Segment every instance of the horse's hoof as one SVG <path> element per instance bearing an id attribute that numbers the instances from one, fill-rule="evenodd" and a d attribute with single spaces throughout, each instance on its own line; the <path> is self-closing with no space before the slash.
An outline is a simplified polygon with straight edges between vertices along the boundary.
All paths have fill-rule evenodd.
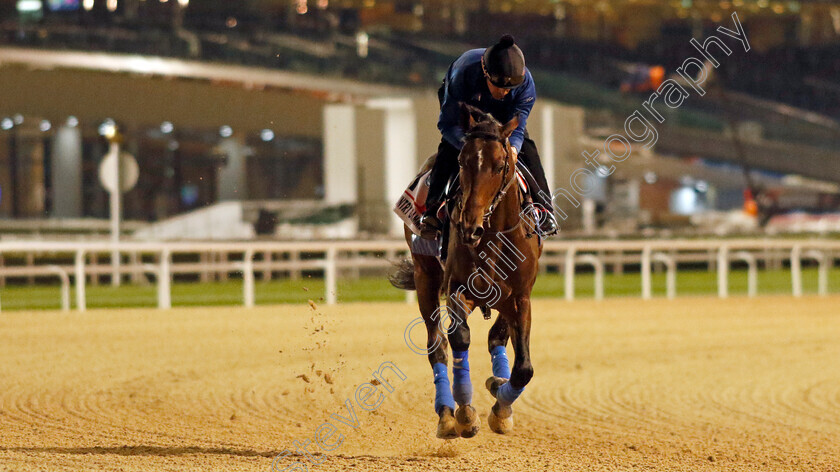
<path id="1" fill-rule="evenodd" d="M 506 417 L 501 417 L 497 415 L 493 408 L 488 417 L 488 424 L 491 430 L 496 433 L 501 434 L 505 434 L 512 431 L 514 423 L 513 420 L 512 410 L 510 411 L 510 415 Z"/>
<path id="2" fill-rule="evenodd" d="M 457 422 L 456 428 L 459 435 L 464 438 L 472 438 L 479 432 L 480 420 L 475 409 L 470 405 L 465 405 L 463 406 L 459 406 L 455 414 L 455 418 Z"/>
<path id="3" fill-rule="evenodd" d="M 498 390 L 501 386 L 509 381 L 509 379 L 507 379 L 496 377 L 490 377 L 485 381 L 485 386 L 494 398 L 495 398 Z"/>
<path id="4" fill-rule="evenodd" d="M 447 407 L 441 412 L 437 428 L 437 438 L 444 439 L 454 439 L 459 437 L 459 433 L 457 429 L 457 421 L 453 415 L 452 410 Z"/>

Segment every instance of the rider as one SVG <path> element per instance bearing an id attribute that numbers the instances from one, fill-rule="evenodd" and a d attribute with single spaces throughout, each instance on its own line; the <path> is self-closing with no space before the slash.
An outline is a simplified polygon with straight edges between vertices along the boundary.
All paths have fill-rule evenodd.
<path id="1" fill-rule="evenodd" d="M 485 49 L 475 49 L 467 51 L 450 66 L 438 93 L 441 107 L 438 125 L 442 138 L 431 174 L 425 212 L 421 220 L 424 238 L 433 238 L 443 225 L 436 214 L 444 198 L 444 188 L 447 182 L 458 170 L 458 156 L 464 143 L 465 132 L 460 125 L 460 101 L 472 105 L 504 123 L 519 115 L 519 125 L 509 139 L 513 151 L 533 175 L 533 179 L 539 188 L 532 190 L 531 194 L 543 214 L 539 219 L 537 231 L 541 234 L 548 235 L 557 233 L 557 223 L 553 215 L 549 189 L 534 141 L 529 138 L 526 128 L 526 121 L 536 99 L 535 85 L 531 75 L 525 65 L 523 54 L 511 35 L 504 35 L 497 44 Z"/>

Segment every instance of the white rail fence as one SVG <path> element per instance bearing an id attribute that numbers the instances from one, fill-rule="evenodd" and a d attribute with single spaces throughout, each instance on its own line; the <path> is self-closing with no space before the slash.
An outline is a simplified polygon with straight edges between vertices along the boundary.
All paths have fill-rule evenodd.
<path id="1" fill-rule="evenodd" d="M 261 272 L 263 280 L 271 279 L 276 272 L 298 279 L 304 271 L 322 272 L 325 282 L 324 300 L 328 305 L 338 302 L 338 280 L 341 270 L 357 278 L 361 269 L 386 269 L 398 258 L 407 256 L 406 242 L 398 240 L 374 241 L 295 242 L 127 242 L 116 245 L 105 242 L 0 242 L 0 287 L 4 286 L 7 278 L 58 276 L 61 283 L 61 306 L 65 311 L 70 309 L 71 276 L 75 289 L 76 309 L 86 311 L 86 283 L 98 283 L 100 276 L 112 276 L 114 268 L 107 259 L 115 252 L 128 261 L 117 265 L 120 276 L 111 280 L 118 285 L 126 276 L 134 283 L 141 281 L 144 274 L 154 274 L 157 286 L 157 306 L 162 309 L 171 308 L 171 282 L 174 274 L 193 274 L 203 281 L 227 278 L 231 272 L 241 273 L 243 281 L 243 305 L 251 308 L 255 303 L 255 275 Z M 564 271 L 564 298 L 572 301 L 575 296 L 575 276 L 580 267 L 589 267 L 594 274 L 594 299 L 603 299 L 605 266 L 611 265 L 613 272 L 620 273 L 630 264 L 640 265 L 641 275 L 640 296 L 644 299 L 652 298 L 652 271 L 664 268 L 666 275 L 666 296 L 671 299 L 677 295 L 677 273 L 679 264 L 705 264 L 709 270 L 717 270 L 718 296 L 724 298 L 729 296 L 729 273 L 733 261 L 746 263 L 748 272 L 748 296 L 753 297 L 758 293 L 758 265 L 777 269 L 789 264 L 791 276 L 791 294 L 797 297 L 802 296 L 802 260 L 813 260 L 818 264 L 818 295 L 827 295 L 829 272 L 840 252 L 840 241 L 824 240 L 733 239 L 727 240 L 546 241 L 540 266 Z M 74 261 L 72 265 L 61 266 L 51 262 L 58 258 Z M 23 259 L 24 264 L 6 265 L 3 259 Z M 172 262 L 175 256 L 198 261 Z M 406 300 L 414 300 L 410 292 Z"/>

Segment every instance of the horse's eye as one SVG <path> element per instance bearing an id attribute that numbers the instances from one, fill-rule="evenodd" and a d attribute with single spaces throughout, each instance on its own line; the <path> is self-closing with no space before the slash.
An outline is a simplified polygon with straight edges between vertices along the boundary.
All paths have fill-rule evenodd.
<path id="1" fill-rule="evenodd" d="M 502 165 L 497 165 L 493 170 L 493 172 L 497 174 L 501 173 L 504 169 L 504 166 Z"/>

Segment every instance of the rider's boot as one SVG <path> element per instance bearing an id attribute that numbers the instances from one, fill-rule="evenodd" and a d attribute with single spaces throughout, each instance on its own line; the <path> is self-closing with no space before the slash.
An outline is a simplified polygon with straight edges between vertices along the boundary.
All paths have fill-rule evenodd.
<path id="1" fill-rule="evenodd" d="M 540 182 L 547 182 L 543 175 L 541 179 L 536 178 L 524 164 L 518 164 L 518 167 L 522 173 L 531 189 L 531 196 L 539 214 L 536 219 L 535 230 L 541 237 L 547 237 L 556 234 L 559 230 L 559 226 L 554 215 L 550 192 L 547 187 L 547 183 L 540 185 Z"/>
<path id="2" fill-rule="evenodd" d="M 420 235 L 422 239 L 435 240 L 439 234 L 443 229 L 443 224 L 437 216 L 438 209 L 440 208 L 440 202 L 432 202 L 431 204 L 427 203 L 427 208 L 420 220 L 421 226 L 420 231 L 421 231 Z"/>

